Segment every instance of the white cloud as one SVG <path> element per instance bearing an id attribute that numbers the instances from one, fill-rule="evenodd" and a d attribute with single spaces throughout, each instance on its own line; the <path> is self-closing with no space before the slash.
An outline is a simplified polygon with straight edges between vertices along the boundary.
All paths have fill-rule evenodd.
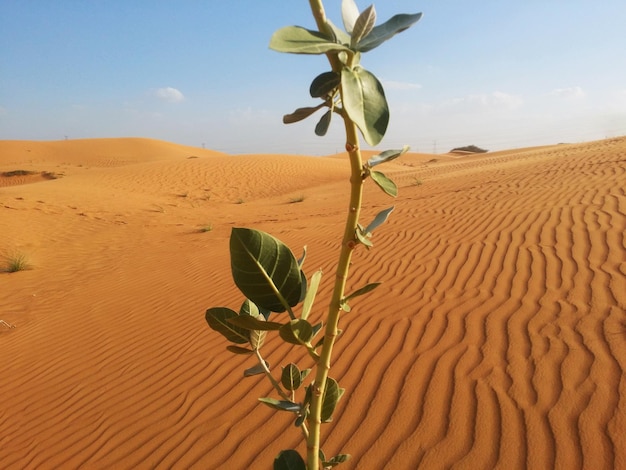
<path id="1" fill-rule="evenodd" d="M 181 91 L 175 88 L 171 87 L 167 87 L 163 88 L 155 89 L 155 95 L 160 99 L 172 103 L 177 103 L 183 101 L 185 98 Z"/>
<path id="2" fill-rule="evenodd" d="M 410 90 L 421 89 L 422 85 L 417 83 L 397 81 L 387 80 L 382 80 L 383 87 L 387 90 L 387 89 L 398 90 Z"/>
<path id="3" fill-rule="evenodd" d="M 560 88 L 550 91 L 549 95 L 563 98 L 568 99 L 585 97 L 585 93 L 583 89 L 579 86 L 574 87 Z"/>

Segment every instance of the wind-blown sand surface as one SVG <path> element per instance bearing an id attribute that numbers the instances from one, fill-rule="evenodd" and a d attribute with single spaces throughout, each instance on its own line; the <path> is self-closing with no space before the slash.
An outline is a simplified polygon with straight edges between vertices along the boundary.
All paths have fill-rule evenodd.
<path id="1" fill-rule="evenodd" d="M 325 274 L 313 317 L 318 318 L 326 309 L 347 201 L 348 166 L 345 158 L 261 155 L 236 156 L 146 139 L 95 139 L 54 142 L 0 141 L 0 173 L 27 169 L 32 175 L 0 177 L 0 254 L 27 256 L 31 270 L 0 274 L 0 340 L 0 468 L 88 469 L 185 468 L 265 469 L 282 448 L 305 449 L 291 414 L 274 412 L 256 401 L 272 392 L 263 377 L 242 378 L 242 372 L 254 359 L 228 353 L 225 340 L 205 324 L 204 310 L 215 305 L 238 309 L 242 300 L 231 279 L 227 239 L 233 225 L 266 230 L 290 245 L 297 255 L 308 244 L 307 274 L 321 267 Z M 396 204 L 391 218 L 375 232 L 373 250 L 358 249 L 353 259 L 350 290 L 376 280 L 384 283 L 376 291 L 352 301 L 352 312 L 344 315 L 331 373 L 347 391 L 324 435 L 326 455 L 347 451 L 354 459 L 338 468 L 381 469 L 580 469 L 626 469 L 626 137 L 589 143 L 517 150 L 464 157 L 410 154 L 381 168 L 401 186 L 395 202 L 367 182 L 363 216 L 365 224 L 381 209 Z M 302 368 L 311 364 L 305 353 L 271 340 L 262 349 L 276 374 L 285 363 L 301 359 Z"/>

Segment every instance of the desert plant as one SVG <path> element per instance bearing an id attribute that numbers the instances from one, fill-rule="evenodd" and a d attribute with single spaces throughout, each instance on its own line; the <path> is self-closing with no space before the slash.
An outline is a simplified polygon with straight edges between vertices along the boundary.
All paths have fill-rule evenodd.
<path id="1" fill-rule="evenodd" d="M 304 201 L 305 200 L 305 196 L 303 195 L 298 195 L 300 196 L 296 196 L 289 199 L 289 203 L 299 203 Z"/>
<path id="2" fill-rule="evenodd" d="M 274 469 L 315 470 L 333 467 L 347 460 L 348 453 L 327 458 L 320 448 L 321 425 L 330 421 L 344 390 L 329 374 L 333 346 L 340 333 L 338 326 L 341 312 L 350 311 L 352 300 L 375 289 L 380 283 L 372 282 L 347 295 L 346 284 L 352 254 L 358 246 L 372 247 L 372 232 L 387 220 L 394 207 L 384 209 L 366 226 L 359 224 L 364 181 L 369 178 L 390 196 L 397 196 L 397 185 L 374 167 L 398 157 L 409 149 L 386 150 L 363 163 L 361 154 L 359 132 L 369 145 L 375 146 L 383 139 L 389 120 L 389 111 L 382 85 L 375 76 L 360 65 L 361 54 L 374 49 L 396 34 L 409 28 L 420 19 L 422 13 L 397 15 L 376 27 L 376 12 L 373 5 L 360 13 L 354 0 L 342 0 L 342 16 L 346 31 L 341 30 L 328 20 L 321 0 L 308 0 L 317 26 L 316 31 L 297 26 L 286 27 L 274 32 L 269 46 L 279 52 L 326 55 L 331 68 L 313 79 L 309 90 L 311 97 L 323 100 L 317 106 L 299 108 L 282 119 L 286 124 L 300 121 L 325 108 L 325 112 L 315 127 L 315 134 L 324 136 L 335 113 L 343 119 L 351 171 L 350 186 L 350 199 L 336 271 L 334 286 L 326 317 L 314 319 L 313 305 L 323 272 L 317 271 L 308 280 L 302 269 L 307 251 L 298 259 L 287 246 L 267 233 L 247 228 L 233 228 L 230 237 L 231 270 L 235 283 L 245 298 L 238 312 L 226 307 L 208 308 L 205 316 L 209 326 L 234 343 L 227 347 L 232 353 L 254 356 L 258 364 L 244 371 L 244 376 L 265 375 L 272 385 L 278 397 L 259 398 L 261 402 L 277 410 L 293 414 L 295 425 L 301 429 L 307 446 L 306 461 L 295 449 L 283 450 L 274 460 Z M 285 365 L 276 378 L 260 352 L 267 333 L 275 330 L 283 341 L 306 350 L 313 363 L 313 370 L 302 369 L 292 362 Z M 286 320 L 270 321 L 271 312 L 289 314 Z"/>
<path id="3" fill-rule="evenodd" d="M 5 272 L 12 273 L 25 270 L 30 268 L 26 254 L 20 253 L 16 253 L 5 257 Z"/>
<path id="4" fill-rule="evenodd" d="M 213 225 L 211 224 L 205 224 L 207 225 L 203 225 L 199 230 L 199 232 L 204 233 L 209 232 L 213 230 Z"/>

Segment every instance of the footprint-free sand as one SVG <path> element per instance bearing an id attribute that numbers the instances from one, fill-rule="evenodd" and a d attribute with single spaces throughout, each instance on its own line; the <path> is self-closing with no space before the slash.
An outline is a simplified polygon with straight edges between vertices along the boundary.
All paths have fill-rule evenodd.
<path id="1" fill-rule="evenodd" d="M 299 254 L 304 244 L 309 248 L 304 271 L 309 275 L 321 267 L 325 277 L 311 318 L 318 319 L 326 309 L 346 211 L 349 169 L 345 156 L 230 155 L 153 140 L 119 138 L 49 142 L 0 141 L 0 243 L 0 255 L 25 257 L 30 268 L 16 273 L 0 272 L 0 331 L 0 469 L 266 469 L 281 448 L 306 449 L 291 414 L 275 412 L 256 400 L 272 391 L 262 376 L 244 378 L 242 373 L 255 359 L 226 352 L 227 341 L 207 326 L 203 314 L 209 306 L 239 307 L 243 299 L 232 282 L 227 241 L 232 227 L 249 227 L 271 232 Z M 352 301 L 352 311 L 343 315 L 331 373 L 347 391 L 323 434 L 325 455 L 346 452 L 354 456 L 344 469 L 626 469 L 626 137 L 606 140 L 465 156 L 410 154 L 379 168 L 397 181 L 401 193 L 394 201 L 367 181 L 363 219 L 366 224 L 383 208 L 396 205 L 388 222 L 375 231 L 373 250 L 358 249 L 354 256 L 349 291 L 371 282 L 383 282 L 376 291 Z M 274 338 L 262 348 L 275 374 L 291 360 L 310 367 L 308 355 Z"/>

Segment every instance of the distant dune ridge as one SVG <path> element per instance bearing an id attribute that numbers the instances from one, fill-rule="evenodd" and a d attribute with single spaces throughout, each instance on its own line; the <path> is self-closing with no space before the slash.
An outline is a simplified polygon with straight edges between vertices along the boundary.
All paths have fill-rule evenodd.
<path id="1" fill-rule="evenodd" d="M 23 170 L 31 174 L 0 176 L 0 255 L 24 254 L 31 269 L 14 273 L 0 272 L 0 325 L 1 374 L 0 387 L 0 469 L 268 468 L 279 449 L 304 446 L 289 414 L 277 414 L 256 401 L 272 391 L 260 377 L 242 378 L 252 359 L 228 353 L 225 340 L 205 325 L 204 310 L 217 304 L 237 309 L 241 301 L 230 275 L 228 239 L 232 226 L 252 227 L 272 233 L 298 252 L 308 244 L 307 274 L 321 267 L 325 274 L 314 316 L 320 317 L 328 299 L 347 200 L 347 159 L 275 155 L 236 156 L 154 140 L 121 138 L 46 142 L 0 141 L 0 173 Z M 465 156 L 409 154 L 385 166 L 401 188 L 391 218 L 376 233 L 373 250 L 355 252 L 350 288 L 381 281 L 381 288 L 354 301 L 352 312 L 343 316 L 331 374 L 347 389 L 332 424 L 324 428 L 325 454 L 352 453 L 347 469 L 583 469 L 625 469 L 626 461 L 626 137 L 607 140 Z M 388 198 L 370 184 L 366 188 L 364 220 L 391 204 Z M 263 348 L 274 371 L 285 365 L 289 347 L 271 340 Z"/>

